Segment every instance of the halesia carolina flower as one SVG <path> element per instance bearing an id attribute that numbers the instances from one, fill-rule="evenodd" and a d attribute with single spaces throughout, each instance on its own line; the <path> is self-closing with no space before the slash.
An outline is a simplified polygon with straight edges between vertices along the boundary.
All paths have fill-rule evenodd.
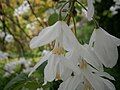
<path id="1" fill-rule="evenodd" d="M 70 29 L 65 22 L 61 21 L 59 21 L 57 22 L 52 26 L 46 28 L 41 31 L 39 35 L 33 38 L 30 43 L 30 47 L 32 48 L 36 48 L 36 47 L 45 45 L 52 42 L 53 41 L 55 41 L 55 45 L 53 50 L 46 55 L 35 65 L 33 69 L 29 75 L 31 75 L 41 64 L 47 60 L 48 60 L 48 64 L 46 66 L 44 70 L 44 78 L 45 82 L 48 81 L 50 82 L 54 80 L 55 79 L 59 79 L 60 75 L 61 75 L 62 71 L 61 67 L 64 67 L 61 65 L 64 65 L 68 63 L 63 63 L 63 62 L 68 60 L 64 57 L 63 52 L 64 49 L 68 51 L 72 50 L 72 48 L 78 44 L 78 42 L 74 35 Z M 73 65 L 69 66 L 72 67 L 72 66 Z M 77 70 L 76 68 L 75 72 Z"/>
<path id="2" fill-rule="evenodd" d="M 72 70 L 70 74 L 70 70 L 66 70 L 66 71 L 63 76 L 65 77 L 67 74 L 68 78 L 66 79 L 67 78 L 63 79 L 63 81 L 60 85 L 58 90 L 115 90 L 115 86 L 107 79 L 115 80 L 114 79 L 112 76 L 105 72 L 96 70 L 96 69 L 91 67 L 91 66 L 86 63 L 86 61 L 82 60 L 81 61 L 79 64 L 79 69 L 81 72 L 79 75 L 75 73 L 74 73 Z M 69 73 L 69 77 L 68 75 Z M 106 78 L 103 78 L 104 77 Z"/>
<path id="3" fill-rule="evenodd" d="M 66 61 L 69 61 L 64 57 L 63 52 L 63 48 L 62 48 L 57 45 L 56 44 L 54 48 L 51 52 L 47 52 L 49 53 L 43 57 L 34 67 L 32 71 L 31 71 L 29 75 L 31 75 L 41 64 L 47 60 L 48 60 L 48 62 L 44 70 L 44 80 L 46 84 L 48 80 L 50 82 L 53 81 L 55 79 L 61 79 L 61 75 L 64 68 L 62 67 L 65 67 L 67 63 Z M 75 68 L 75 69 L 73 67 L 75 66 L 70 65 L 72 66 L 69 66 L 74 69 L 74 71 L 79 72 L 79 70 Z"/>
<path id="4" fill-rule="evenodd" d="M 59 42 L 65 50 L 69 51 L 73 49 L 73 47 L 77 46 L 78 42 L 76 38 L 71 30 L 68 26 L 64 21 L 57 21 L 54 25 L 47 27 L 40 32 L 38 36 L 34 37 L 30 42 L 30 48 L 34 48 L 42 46 L 52 42 L 53 41 L 57 40 L 58 44 Z"/>
<path id="5" fill-rule="evenodd" d="M 100 27 L 101 28 L 99 28 L 95 30 L 94 31 L 92 35 L 90 40 L 90 44 L 94 49 L 94 50 L 101 61 L 106 67 L 108 67 L 112 68 L 117 62 L 118 57 L 118 53 L 117 46 L 119 46 L 120 44 L 120 39 L 117 38 L 111 35 L 104 30 Z"/>

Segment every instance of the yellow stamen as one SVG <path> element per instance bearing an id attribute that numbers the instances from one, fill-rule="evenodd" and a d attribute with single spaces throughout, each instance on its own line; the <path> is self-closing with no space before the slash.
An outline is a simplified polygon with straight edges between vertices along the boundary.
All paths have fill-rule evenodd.
<path id="1" fill-rule="evenodd" d="M 85 79 L 84 88 L 84 90 L 93 90 L 92 86 L 87 79 Z"/>
<path id="2" fill-rule="evenodd" d="M 58 48 L 54 48 L 52 51 L 53 55 L 54 54 L 60 55 L 63 54 L 64 51 L 63 48 L 59 47 Z"/>
<path id="3" fill-rule="evenodd" d="M 60 74 L 58 72 L 56 75 L 56 79 L 59 80 L 61 80 Z"/>
<path id="4" fill-rule="evenodd" d="M 83 59 L 80 63 L 80 66 L 78 66 L 82 69 L 88 68 L 87 67 L 87 62 L 84 60 Z"/>

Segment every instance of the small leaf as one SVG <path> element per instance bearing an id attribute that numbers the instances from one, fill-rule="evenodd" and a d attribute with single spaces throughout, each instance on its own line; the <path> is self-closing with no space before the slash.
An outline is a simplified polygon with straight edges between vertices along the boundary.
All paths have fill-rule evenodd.
<path id="1" fill-rule="evenodd" d="M 58 21 L 58 14 L 56 13 L 52 13 L 54 14 L 51 14 L 48 20 L 48 24 L 51 26 L 52 25 Z"/>
<path id="2" fill-rule="evenodd" d="M 19 85 L 23 84 L 28 81 L 29 81 L 29 79 L 27 75 L 23 73 L 22 73 L 18 75 L 14 78 L 5 86 L 4 90 L 14 90 L 11 88 L 15 87 L 19 87 Z M 22 86 L 21 85 L 21 87 L 22 87 Z"/>

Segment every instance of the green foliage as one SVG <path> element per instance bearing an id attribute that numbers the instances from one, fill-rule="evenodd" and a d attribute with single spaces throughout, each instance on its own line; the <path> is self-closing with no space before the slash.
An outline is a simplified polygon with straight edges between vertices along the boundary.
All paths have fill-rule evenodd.
<path id="1" fill-rule="evenodd" d="M 52 25 L 57 21 L 58 21 L 58 16 L 60 16 L 56 13 L 54 13 L 50 15 L 48 20 L 48 24 L 51 26 Z"/>
<path id="2" fill-rule="evenodd" d="M 23 87 L 23 86 L 26 82 L 30 81 L 30 77 L 29 79 L 28 76 L 26 74 L 22 73 L 18 75 L 14 78 L 5 86 L 4 90 L 16 90 L 14 88 L 18 89 L 18 90 Z"/>

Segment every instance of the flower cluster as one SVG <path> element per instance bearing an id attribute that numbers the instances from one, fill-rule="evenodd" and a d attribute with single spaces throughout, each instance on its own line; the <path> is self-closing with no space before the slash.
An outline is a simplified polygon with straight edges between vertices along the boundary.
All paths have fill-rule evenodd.
<path id="1" fill-rule="evenodd" d="M 8 53 L 3 53 L 5 52 L 0 51 L 0 60 L 7 59 L 9 55 Z"/>
<path id="2" fill-rule="evenodd" d="M 5 41 L 9 43 L 12 42 L 13 42 L 13 36 L 11 34 L 3 32 L 4 31 L 0 31 L 0 37 L 1 39 L 5 38 Z"/>
<path id="3" fill-rule="evenodd" d="M 53 50 L 52 50 L 43 56 L 41 60 L 35 65 L 29 75 L 30 76 L 43 62 L 47 61 L 47 64 L 44 69 L 44 85 L 48 82 L 52 82 L 54 80 L 60 80 L 64 81 L 60 84 L 58 90 L 115 90 L 115 86 L 108 80 L 116 80 L 111 75 L 105 72 L 103 66 L 110 68 L 114 67 L 116 65 L 118 57 L 118 52 L 117 48 L 120 44 L 120 39 L 117 38 L 113 36 L 108 33 L 103 29 L 101 27 L 95 28 L 95 29 L 92 34 L 90 39 L 89 44 L 83 44 L 85 45 L 80 44 L 69 26 L 63 21 L 58 21 L 53 25 L 45 28 L 40 32 L 38 36 L 34 37 L 30 42 L 30 48 L 35 48 L 43 46 L 50 43 L 54 42 L 54 46 Z M 93 19 L 94 11 L 94 5 L 93 7 L 94 0 L 88 0 L 87 18 L 89 21 Z"/>
<path id="4" fill-rule="evenodd" d="M 18 65 L 22 66 L 23 70 L 24 73 L 28 73 L 33 69 L 29 66 L 31 66 L 31 62 L 27 60 L 23 57 L 22 57 L 17 61 L 10 62 L 6 64 L 5 63 L 4 70 L 6 71 L 4 75 L 6 77 L 11 76 L 11 74 L 15 73 L 15 70 Z"/>
<path id="5" fill-rule="evenodd" d="M 112 11 L 112 15 L 116 15 L 118 13 L 118 9 L 120 9 L 120 0 L 112 0 L 115 2 L 114 6 L 111 6 L 110 9 L 111 13 Z"/>
<path id="6" fill-rule="evenodd" d="M 44 79 L 45 83 L 53 81 L 55 79 L 57 80 L 62 79 L 63 81 L 58 90 L 71 90 L 82 89 L 80 88 L 87 90 L 87 89 L 94 90 L 92 89 L 99 90 L 97 89 L 101 88 L 101 90 L 115 90 L 115 88 L 114 86 L 108 79 L 114 80 L 114 78 L 108 74 L 109 73 L 104 72 L 103 65 L 106 67 L 112 68 L 117 63 L 118 55 L 117 46 L 119 46 L 120 44 L 120 39 L 117 38 L 109 34 L 104 30 L 100 27 L 99 28 L 94 30 L 90 40 L 89 45 L 85 44 L 86 45 L 82 45 L 79 43 L 67 24 L 63 21 L 57 21 L 54 25 L 46 28 L 41 31 L 38 36 L 35 37 L 31 40 L 30 45 L 31 48 L 34 48 L 45 45 L 54 41 L 55 43 L 54 49 L 50 52 L 49 52 L 35 65 L 33 69 L 29 75 L 31 75 L 41 64 L 47 60 L 48 60 L 48 62 L 44 70 Z M 67 53 L 66 54 L 63 52 L 67 51 Z M 102 78 L 105 77 L 107 78 Z"/>

